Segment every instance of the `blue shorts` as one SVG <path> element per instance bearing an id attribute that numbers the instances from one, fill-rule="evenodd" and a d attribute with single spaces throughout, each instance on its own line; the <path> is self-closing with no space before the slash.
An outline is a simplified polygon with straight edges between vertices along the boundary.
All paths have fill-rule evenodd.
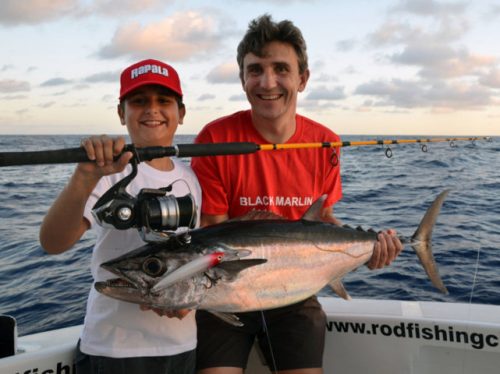
<path id="1" fill-rule="evenodd" d="M 284 307 L 270 310 L 237 314 L 244 326 L 236 327 L 222 321 L 210 313 L 203 311 L 196 311 L 198 333 L 197 360 L 197 370 L 214 367 L 231 367 L 246 368 L 250 351 L 256 338 L 269 367 L 273 371 L 309 368 L 322 368 L 326 323 L 326 316 L 315 296 L 298 303 Z"/>
<path id="2" fill-rule="evenodd" d="M 76 374 L 142 374 L 146 373 L 155 374 L 195 374 L 195 350 L 193 350 L 170 356 L 146 357 L 111 358 L 109 357 L 88 355 L 80 351 L 80 344 L 78 343 L 75 361 L 76 370 Z"/>

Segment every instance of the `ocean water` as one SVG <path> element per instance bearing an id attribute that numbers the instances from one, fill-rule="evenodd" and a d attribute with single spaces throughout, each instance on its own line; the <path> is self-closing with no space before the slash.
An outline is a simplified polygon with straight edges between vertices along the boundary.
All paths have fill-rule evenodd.
<path id="1" fill-rule="evenodd" d="M 383 146 L 344 148 L 341 157 L 344 197 L 334 208 L 336 216 L 350 225 L 376 229 L 395 228 L 402 235 L 411 236 L 432 199 L 445 189 L 451 189 L 434 229 L 433 242 L 434 254 L 449 295 L 443 295 L 432 287 L 412 250 L 408 246 L 390 267 L 373 271 L 363 267 L 347 275 L 343 283 L 353 298 L 364 298 L 500 304 L 500 139 L 494 137 L 493 142 L 458 142 L 454 148 L 447 143 L 428 143 L 428 152 L 422 152 L 418 144 L 390 146 L 394 157 L 386 158 Z M 41 248 L 38 241 L 39 226 L 45 213 L 72 173 L 73 164 L 9 167 L 0 168 L 0 312 L 17 318 L 19 335 L 23 335 L 83 323 L 87 294 L 92 284 L 89 265 L 94 237 L 90 231 L 71 250 L 59 255 L 48 255 Z M 0 152 L 78 147 L 81 136 L 0 136 Z M 194 136 L 179 136 L 175 143 L 191 143 Z M 371 139 L 375 137 L 346 137 L 342 140 Z M 327 288 L 319 294 L 335 297 Z"/>

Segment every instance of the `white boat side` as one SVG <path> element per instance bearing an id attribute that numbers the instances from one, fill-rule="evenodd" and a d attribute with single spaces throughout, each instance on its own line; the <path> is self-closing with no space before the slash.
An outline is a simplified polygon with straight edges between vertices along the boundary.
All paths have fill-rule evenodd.
<path id="1" fill-rule="evenodd" d="M 320 300 L 328 317 L 324 363 L 324 372 L 338 374 L 369 372 L 373 374 L 430 374 L 467 373 L 482 374 L 498 372 L 500 365 L 500 306 L 458 303 L 424 302 L 361 299 L 346 301 L 337 298 L 321 297 Z M 75 347 L 81 331 L 81 325 L 17 338 L 17 354 L 0 360 L 0 374 L 74 374 L 73 360 Z M 268 372 L 254 349 L 246 373 L 253 374 Z"/>

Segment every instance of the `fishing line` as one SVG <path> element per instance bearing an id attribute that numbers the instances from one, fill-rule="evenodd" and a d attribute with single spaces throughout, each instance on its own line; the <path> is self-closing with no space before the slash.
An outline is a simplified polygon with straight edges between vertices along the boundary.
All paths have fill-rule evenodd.
<path id="1" fill-rule="evenodd" d="M 467 320 L 469 323 L 469 325 L 466 332 L 470 334 L 471 325 L 470 327 L 471 315 L 471 309 L 472 301 L 476 283 L 478 273 L 480 254 L 481 248 L 479 245 L 477 252 L 476 260 L 473 279 L 471 290 L 469 298 L 469 307 L 468 311 Z M 465 374 L 465 355 L 462 355 L 462 374 Z M 464 347 L 466 345 L 465 341 L 464 343 Z"/>
<path id="2" fill-rule="evenodd" d="M 476 283 L 476 279 L 477 279 L 479 263 L 480 253 L 480 248 L 482 247 L 478 247 L 476 259 L 475 269 L 474 273 L 473 282 L 469 299 L 469 304 L 472 304 L 472 300 Z"/>
<path id="3" fill-rule="evenodd" d="M 271 356 L 272 363 L 272 367 L 268 368 L 275 374 L 277 374 L 277 368 L 276 361 L 274 355 L 270 337 L 270 333 L 266 322 L 265 316 L 263 311 L 261 310 L 260 312 L 261 314 L 263 326 L 267 341 L 269 347 L 269 351 Z"/>

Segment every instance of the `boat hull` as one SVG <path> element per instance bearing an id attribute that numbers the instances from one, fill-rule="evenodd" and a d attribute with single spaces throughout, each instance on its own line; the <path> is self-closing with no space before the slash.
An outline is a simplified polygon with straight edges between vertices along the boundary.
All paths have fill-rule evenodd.
<path id="1" fill-rule="evenodd" d="M 375 374 L 398 373 L 424 374 L 473 373 L 479 374 L 496 372 L 500 366 L 500 306 L 455 303 L 372 300 L 361 299 L 348 301 L 335 298 L 319 297 L 328 317 L 324 363 L 324 372 L 337 374 L 369 372 Z M 17 341 L 18 355 L 0 359 L 0 372 L 7 374 L 25 373 L 74 374 L 73 360 L 75 347 L 81 331 L 81 325 L 68 328 L 19 337 Z M 246 373 L 254 374 L 267 372 L 258 353 L 254 348 Z"/>

